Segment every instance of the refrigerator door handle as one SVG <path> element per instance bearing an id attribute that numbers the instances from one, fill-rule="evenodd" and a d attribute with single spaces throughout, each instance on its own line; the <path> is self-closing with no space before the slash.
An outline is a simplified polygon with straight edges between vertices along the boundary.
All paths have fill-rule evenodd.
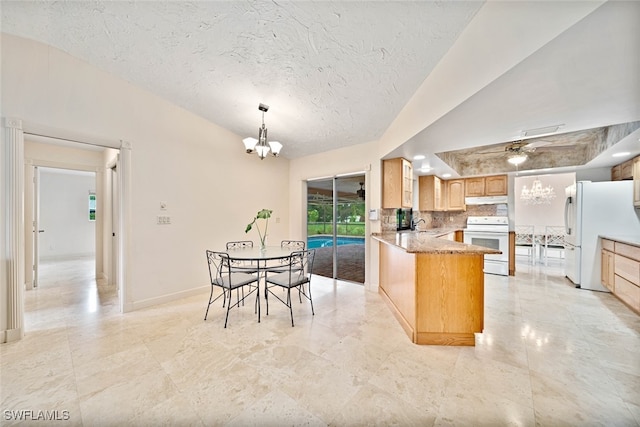
<path id="1" fill-rule="evenodd" d="M 569 219 L 568 213 L 570 204 L 572 203 L 571 196 L 570 196 L 566 198 L 565 202 L 564 215 L 565 231 L 566 235 L 571 235 L 572 231 L 568 221 Z"/>

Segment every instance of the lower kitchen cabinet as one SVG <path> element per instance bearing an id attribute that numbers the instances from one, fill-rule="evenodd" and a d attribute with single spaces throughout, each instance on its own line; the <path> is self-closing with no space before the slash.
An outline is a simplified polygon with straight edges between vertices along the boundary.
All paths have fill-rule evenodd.
<path id="1" fill-rule="evenodd" d="M 633 310 L 640 314 L 640 247 L 621 242 L 608 239 L 602 239 L 602 256 L 601 277 L 603 285 L 607 287 L 611 292 Z"/>

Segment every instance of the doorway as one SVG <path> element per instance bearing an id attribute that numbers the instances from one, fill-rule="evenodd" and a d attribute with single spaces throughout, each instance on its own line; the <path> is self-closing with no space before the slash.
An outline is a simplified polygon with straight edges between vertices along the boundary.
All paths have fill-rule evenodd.
<path id="1" fill-rule="evenodd" d="M 307 248 L 316 250 L 316 256 L 314 264 L 314 273 L 323 276 L 363 284 L 365 279 L 365 205 L 365 174 L 354 174 L 356 175 L 342 176 L 307 181 Z"/>
<path id="2" fill-rule="evenodd" d="M 45 272 L 62 269 L 56 263 L 65 263 L 67 271 L 77 270 L 79 265 L 83 266 L 81 270 L 89 269 L 89 273 L 95 277 L 97 229 L 96 224 L 96 172 L 35 166 L 34 171 L 34 224 L 33 228 L 34 248 L 34 268 L 33 287 L 39 287 L 41 283 L 50 285 L 63 278 L 48 277 Z"/>
<path id="3" fill-rule="evenodd" d="M 126 312 L 123 275 L 121 239 L 122 215 L 120 211 L 125 205 L 127 192 L 123 191 L 122 164 L 123 152 L 128 160 L 131 148 L 115 148 L 106 145 L 25 133 L 24 147 L 25 177 L 25 239 L 25 283 L 27 291 L 38 287 L 39 283 L 49 279 L 42 275 L 51 272 L 59 276 L 71 271 L 83 278 L 84 286 L 93 287 L 93 296 L 100 303 L 108 287 L 114 288 L 115 300 L 110 296 L 109 305 L 117 307 L 120 312 Z M 47 187 L 53 176 L 55 181 L 63 181 L 53 190 Z M 91 180 L 78 189 L 74 182 L 84 178 Z M 54 279 L 61 282 L 66 281 L 62 276 Z M 65 269 L 58 265 L 62 260 L 66 265 Z M 87 305 L 96 306 L 88 300 Z"/>

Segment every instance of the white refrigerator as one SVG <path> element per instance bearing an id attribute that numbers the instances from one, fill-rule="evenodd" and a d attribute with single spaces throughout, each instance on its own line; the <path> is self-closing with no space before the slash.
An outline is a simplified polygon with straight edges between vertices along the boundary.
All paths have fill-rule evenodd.
<path id="1" fill-rule="evenodd" d="M 566 188 L 565 217 L 565 274 L 577 287 L 585 289 L 609 292 L 601 283 L 601 243 L 600 236 L 640 236 L 640 211 L 635 210 L 633 204 L 633 181 L 610 181 L 600 182 L 580 181 L 571 186 Z"/>

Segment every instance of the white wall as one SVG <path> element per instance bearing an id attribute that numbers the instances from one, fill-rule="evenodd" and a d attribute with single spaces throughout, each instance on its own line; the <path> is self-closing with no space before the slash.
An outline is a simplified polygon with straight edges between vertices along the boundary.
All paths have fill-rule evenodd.
<path id="1" fill-rule="evenodd" d="M 56 49 L 29 40 L 2 34 L 1 110 L 3 116 L 23 118 L 25 130 L 34 125 L 115 141 L 123 140 L 132 143 L 132 213 L 130 235 L 130 299 L 124 305 L 132 309 L 169 300 L 204 290 L 209 282 L 204 249 L 222 249 L 226 241 L 250 237 L 257 241 L 257 236 L 246 236 L 243 229 L 260 208 L 271 208 L 279 221 L 270 222 L 270 239 L 278 241 L 289 236 L 289 166 L 288 159 L 270 158 L 260 161 L 258 157 L 245 154 L 241 137 L 107 73 L 103 72 Z M 156 216 L 161 213 L 171 215 L 172 225 L 156 225 Z M 160 201 L 168 202 L 168 211 L 160 212 Z M 255 102 L 269 102 L 256 94 Z"/>
<path id="2" fill-rule="evenodd" d="M 575 173 L 562 173 L 560 174 L 539 175 L 535 176 L 515 177 L 514 181 L 515 225 L 534 225 L 536 232 L 543 233 L 545 230 L 545 226 L 564 226 L 565 188 L 569 186 L 575 182 Z M 537 205 L 527 204 L 520 199 L 523 186 L 531 190 L 533 181 L 537 178 L 540 179 L 543 187 L 551 186 L 554 190 L 556 197 L 552 200 L 550 204 L 543 204 Z"/>
<path id="3" fill-rule="evenodd" d="M 95 173 L 79 172 L 40 168 L 40 219 L 39 226 L 44 232 L 40 233 L 39 246 L 39 252 L 41 260 L 71 258 L 81 256 L 94 256 L 96 247 L 95 230 L 95 221 L 90 221 L 88 211 L 88 197 L 90 192 L 95 194 L 96 186 Z"/>
<path id="4" fill-rule="evenodd" d="M 291 160 L 290 167 L 289 187 L 290 203 L 290 235 L 294 238 L 301 239 L 306 236 L 306 180 L 311 179 L 360 172 L 365 172 L 366 209 L 381 208 L 381 164 L 377 141 L 343 148 L 297 159 Z M 378 243 L 369 238 L 370 233 L 380 231 L 380 221 L 371 221 L 367 219 L 365 245 L 365 286 L 370 290 L 376 290 L 378 283 Z"/>

